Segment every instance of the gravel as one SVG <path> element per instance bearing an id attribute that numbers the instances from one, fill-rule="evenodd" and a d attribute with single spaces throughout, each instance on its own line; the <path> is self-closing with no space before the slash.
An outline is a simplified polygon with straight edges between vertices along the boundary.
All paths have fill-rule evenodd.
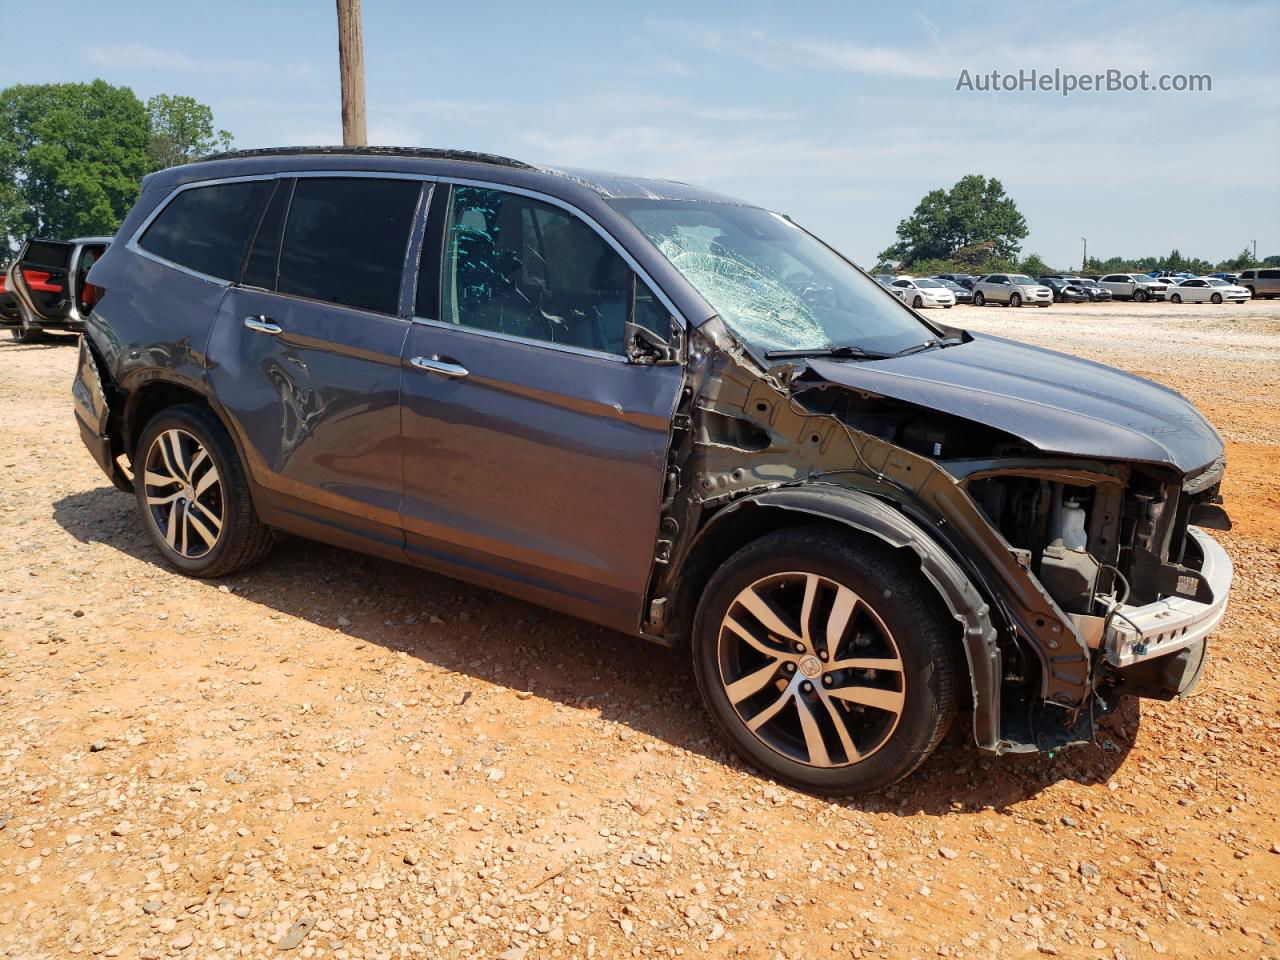
<path id="1" fill-rule="evenodd" d="M 1199 694 L 1185 703 L 1128 703 L 1101 724 L 1097 744 L 1047 756 L 988 757 L 971 748 L 963 715 L 932 759 L 908 781 L 878 796 L 848 803 L 819 800 L 767 781 L 729 756 L 702 717 L 685 665 L 675 654 L 444 578 L 299 540 L 284 541 L 264 565 L 216 584 L 187 579 L 161 567 L 134 520 L 132 499 L 111 489 L 79 442 L 67 402 L 76 353 L 70 345 L 0 345 L 0 507 L 6 547 L 0 555 L 0 958 L 191 957 L 473 958 L 754 957 L 1280 957 L 1280 797 L 1276 779 L 1280 686 L 1273 662 L 1280 639 L 1280 492 L 1271 472 L 1280 461 L 1280 302 L 1235 307 L 1136 305 L 935 311 L 939 319 L 1071 350 L 1158 378 L 1206 408 L 1229 441 L 1227 507 L 1237 526 L 1223 537 L 1237 567 L 1237 589 Z"/>

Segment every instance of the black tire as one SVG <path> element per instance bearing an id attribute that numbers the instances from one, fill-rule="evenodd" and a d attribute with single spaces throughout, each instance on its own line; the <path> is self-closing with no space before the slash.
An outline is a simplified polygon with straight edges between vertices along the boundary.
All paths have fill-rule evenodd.
<path id="1" fill-rule="evenodd" d="M 961 694 L 964 668 L 952 624 L 936 594 L 923 578 L 891 553 L 824 526 L 803 526 L 776 531 L 745 546 L 715 572 L 703 593 L 694 622 L 692 648 L 695 673 L 704 703 L 732 748 L 753 765 L 784 782 L 821 795 L 848 795 L 884 789 L 912 773 L 929 755 L 949 729 Z M 821 766 L 787 755 L 751 731 L 730 700 L 722 667 L 722 632 L 732 645 L 735 633 L 722 625 L 731 610 L 742 616 L 737 598 L 764 578 L 794 576 L 794 571 L 816 574 L 821 579 L 853 591 L 887 630 L 900 659 L 902 707 L 892 727 L 864 757 L 849 763 L 830 726 L 825 740 L 845 761 L 843 765 Z M 837 651 L 861 644 L 871 619 L 860 619 L 831 653 L 831 666 L 842 658 Z M 816 680 L 774 715 L 783 723 L 789 713 L 799 721 L 799 697 L 806 696 L 816 712 Z M 845 710 L 839 715 L 861 722 L 878 715 L 865 709 Z M 788 674 L 784 671 L 774 683 L 774 694 L 765 685 L 756 696 L 772 698 Z M 825 615 L 815 601 L 810 621 L 826 624 Z M 814 675 L 801 669 L 801 674 L 787 667 L 794 682 Z"/>
<path id="2" fill-rule="evenodd" d="M 1245 288 L 1250 292 L 1251 298 L 1256 298 L 1257 294 L 1253 286 L 1246 286 Z M 1270 297 L 1267 298 L 1270 299 Z"/>
<path id="3" fill-rule="evenodd" d="M 140 436 L 134 458 L 135 492 L 140 518 L 147 533 L 167 564 L 188 575 L 201 578 L 221 577 L 251 566 L 264 558 L 274 544 L 274 533 L 258 518 L 252 502 L 246 474 L 233 442 L 222 423 L 208 408 L 198 404 L 184 404 L 162 410 L 146 424 Z M 171 430 L 181 431 L 195 440 L 206 450 L 218 474 L 221 523 L 214 544 L 200 557 L 187 556 L 168 544 L 147 501 L 147 484 L 143 481 L 149 456 L 159 436 Z"/>
<path id="4" fill-rule="evenodd" d="M 1137 302 L 1146 302 L 1148 298 L 1148 292 L 1140 288 L 1135 290 L 1132 298 Z"/>
<path id="5" fill-rule="evenodd" d="M 985 295 L 980 291 L 978 291 L 973 294 L 972 302 L 974 306 L 981 307 L 985 305 Z"/>
<path id="6" fill-rule="evenodd" d="M 1010 295 L 1008 306 L 1016 308 L 1021 308 L 1022 304 L 1022 297 L 1016 292 Z"/>
<path id="7" fill-rule="evenodd" d="M 923 306 L 923 302 L 921 297 L 917 295 L 914 299 L 912 305 L 914 309 L 921 309 Z"/>
<path id="8" fill-rule="evenodd" d="M 1048 303 L 1041 303 L 1036 305 L 1039 307 L 1042 308 L 1047 308 L 1051 305 Z"/>
<path id="9" fill-rule="evenodd" d="M 1178 304 L 1182 303 L 1182 298 L 1180 294 L 1175 293 L 1171 295 L 1170 299 L 1172 303 Z"/>
<path id="10" fill-rule="evenodd" d="M 44 332 L 42 328 L 29 326 L 24 323 L 21 325 L 9 328 L 10 338 L 17 343 L 26 344 L 41 342 L 44 338 Z"/>
<path id="11" fill-rule="evenodd" d="M 1215 293 L 1211 295 L 1211 302 L 1214 304 L 1221 304 L 1223 301 L 1221 294 Z"/>

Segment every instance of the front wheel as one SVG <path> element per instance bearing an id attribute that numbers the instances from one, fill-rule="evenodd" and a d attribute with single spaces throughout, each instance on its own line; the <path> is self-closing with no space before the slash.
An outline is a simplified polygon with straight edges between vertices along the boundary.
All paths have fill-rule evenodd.
<path id="1" fill-rule="evenodd" d="M 845 795 L 883 789 L 908 775 L 920 765 L 943 737 L 954 715 L 961 689 L 961 665 L 950 624 L 936 596 L 918 574 L 893 556 L 824 527 L 798 527 L 767 534 L 734 554 L 712 577 L 699 604 L 693 632 L 693 665 L 704 703 L 730 744 L 748 761 L 781 780 L 823 795 Z"/>
<path id="2" fill-rule="evenodd" d="M 1211 302 L 1214 304 L 1220 304 L 1223 302 L 1223 298 L 1221 294 L 1215 293 L 1211 297 Z"/>
<path id="3" fill-rule="evenodd" d="M 917 310 L 922 308 L 923 304 L 922 298 L 920 296 L 916 296 L 913 300 L 912 307 Z"/>
<path id="4" fill-rule="evenodd" d="M 1133 293 L 1133 299 L 1137 302 L 1146 302 L 1148 298 L 1148 294 L 1145 290 L 1139 289 Z"/>
<path id="5" fill-rule="evenodd" d="M 274 543 L 271 530 L 259 520 L 250 497 L 247 478 L 231 438 L 219 420 L 205 406 L 186 404 L 166 409 L 148 422 L 142 433 L 133 462 L 137 505 L 147 533 L 167 563 L 186 574 L 204 578 L 221 577 L 249 566 L 263 558 Z"/>
<path id="6" fill-rule="evenodd" d="M 1016 308 L 1020 308 L 1022 305 L 1022 299 L 1020 295 L 1016 293 L 1010 295 L 1009 306 Z"/>

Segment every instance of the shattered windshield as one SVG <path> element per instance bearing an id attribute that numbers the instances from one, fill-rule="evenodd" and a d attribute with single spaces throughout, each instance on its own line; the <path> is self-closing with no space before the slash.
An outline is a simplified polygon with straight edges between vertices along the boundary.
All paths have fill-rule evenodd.
<path id="1" fill-rule="evenodd" d="M 936 333 L 901 305 L 898 300 L 811 235 L 779 215 L 759 208 L 712 202 L 643 199 L 610 201 L 646 236 L 717 312 L 723 321 L 758 354 L 779 350 L 814 350 L 850 346 L 869 351 L 895 352 L 929 341 Z"/>

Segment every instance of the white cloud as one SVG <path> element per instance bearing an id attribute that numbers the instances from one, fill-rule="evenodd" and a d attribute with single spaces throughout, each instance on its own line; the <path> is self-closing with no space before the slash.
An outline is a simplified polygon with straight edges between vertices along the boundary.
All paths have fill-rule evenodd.
<path id="1" fill-rule="evenodd" d="M 81 49 L 83 57 L 92 65 L 110 68 L 153 69 L 186 74 L 239 74 L 251 72 L 262 72 L 261 64 L 246 60 L 229 59 L 224 57 L 198 57 L 176 50 L 160 49 L 140 43 L 130 43 L 108 46 L 98 44 L 84 44 Z"/>

